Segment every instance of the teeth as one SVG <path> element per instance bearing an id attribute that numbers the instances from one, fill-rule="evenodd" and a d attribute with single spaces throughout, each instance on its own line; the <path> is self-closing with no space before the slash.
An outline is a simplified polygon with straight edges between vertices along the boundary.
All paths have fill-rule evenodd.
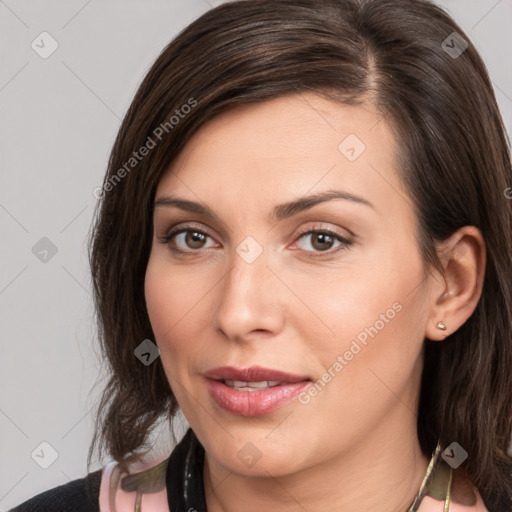
<path id="1" fill-rule="evenodd" d="M 265 389 L 269 387 L 273 387 L 281 384 L 281 381 L 265 381 L 253 382 L 243 381 L 229 380 L 225 380 L 224 383 L 228 386 L 236 388 L 239 391 L 255 391 L 259 389 Z"/>

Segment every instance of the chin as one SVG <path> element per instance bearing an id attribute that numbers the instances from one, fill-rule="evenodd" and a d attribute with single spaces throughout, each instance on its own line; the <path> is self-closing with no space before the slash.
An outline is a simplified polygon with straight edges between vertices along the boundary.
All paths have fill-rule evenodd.
<path id="1" fill-rule="evenodd" d="M 280 422 L 274 421 L 271 426 L 267 424 L 258 426 L 251 422 L 250 424 L 237 426 L 231 425 L 226 429 L 230 434 L 225 433 L 219 438 L 212 438 L 207 435 L 205 440 L 207 453 L 227 470 L 240 475 L 255 477 L 264 477 L 268 478 L 269 474 L 276 477 L 295 472 L 305 465 L 307 461 L 299 460 L 300 456 L 304 457 L 306 453 L 300 448 L 308 441 L 295 438 L 292 432 L 286 433 L 281 430 L 278 437 L 272 438 L 272 431 Z M 290 443 L 283 443 L 282 438 L 287 439 Z"/>

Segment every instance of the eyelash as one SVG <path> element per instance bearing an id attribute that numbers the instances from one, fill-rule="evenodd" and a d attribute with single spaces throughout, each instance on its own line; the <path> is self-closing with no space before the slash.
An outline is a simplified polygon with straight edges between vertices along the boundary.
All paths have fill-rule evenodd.
<path id="1" fill-rule="evenodd" d="M 298 240 L 302 238 L 306 235 L 315 234 L 325 234 L 333 238 L 341 244 L 339 247 L 333 250 L 323 251 L 304 251 L 311 253 L 310 258 L 319 258 L 327 255 L 331 256 L 341 251 L 346 250 L 352 245 L 353 241 L 348 239 L 329 229 L 316 227 L 303 230 L 296 235 Z M 160 242 L 164 244 L 170 245 L 170 242 L 179 234 L 193 231 L 207 237 L 212 238 L 207 232 L 194 226 L 184 226 L 170 231 L 161 238 Z M 172 247 L 168 247 L 172 252 L 185 256 L 185 257 L 193 255 L 200 250 L 193 250 L 185 251 Z"/>

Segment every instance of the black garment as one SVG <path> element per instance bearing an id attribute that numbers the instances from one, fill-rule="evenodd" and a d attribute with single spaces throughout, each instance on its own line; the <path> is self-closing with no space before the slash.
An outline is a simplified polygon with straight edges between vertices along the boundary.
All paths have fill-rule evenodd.
<path id="1" fill-rule="evenodd" d="M 188 512 L 190 509 L 198 512 L 207 512 L 204 489 L 203 474 L 205 451 L 191 428 L 189 428 L 183 439 L 175 448 L 171 454 L 167 470 L 166 481 L 169 509 L 172 512 Z"/>
<path id="2" fill-rule="evenodd" d="M 101 480 L 101 469 L 95 472 L 90 473 L 84 478 L 74 480 L 66 484 L 45 491 L 33 497 L 10 510 L 9 512 L 100 512 L 99 507 L 99 492 Z"/>

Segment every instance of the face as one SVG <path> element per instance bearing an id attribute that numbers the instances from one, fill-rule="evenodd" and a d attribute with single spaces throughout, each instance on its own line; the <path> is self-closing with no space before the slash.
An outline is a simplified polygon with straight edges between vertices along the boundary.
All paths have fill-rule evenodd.
<path id="1" fill-rule="evenodd" d="M 357 451 L 358 447 L 381 443 L 388 437 L 415 430 L 415 410 L 422 364 L 421 355 L 427 320 L 428 283 L 416 240 L 416 222 L 411 201 L 397 175 L 396 144 L 390 126 L 369 106 L 347 106 L 308 93 L 237 108 L 214 119 L 197 131 L 158 184 L 154 217 L 154 238 L 145 280 L 146 304 L 166 375 L 185 417 L 205 448 L 208 458 L 232 472 L 249 475 L 290 474 Z"/>

